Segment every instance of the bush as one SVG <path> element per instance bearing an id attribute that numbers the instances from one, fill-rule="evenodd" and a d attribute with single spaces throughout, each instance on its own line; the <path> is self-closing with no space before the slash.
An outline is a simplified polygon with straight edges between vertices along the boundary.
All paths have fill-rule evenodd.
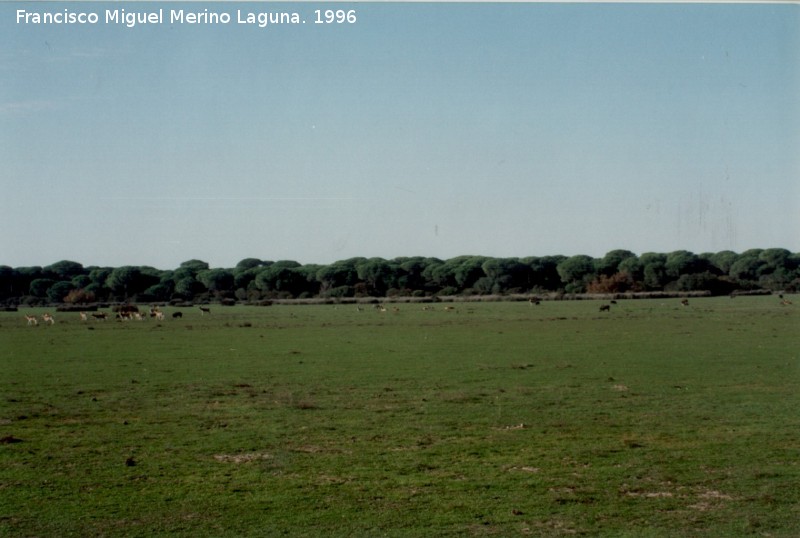
<path id="1" fill-rule="evenodd" d="M 85 304 L 94 302 L 96 298 L 94 293 L 90 291 L 87 292 L 85 289 L 77 289 L 69 292 L 65 298 L 64 296 L 64 302 L 70 304 Z"/>
<path id="2" fill-rule="evenodd" d="M 366 297 L 371 296 L 370 291 L 366 283 L 362 282 L 357 282 L 353 288 L 353 293 L 355 297 Z"/>
<path id="3" fill-rule="evenodd" d="M 569 294 L 584 293 L 585 289 L 583 284 L 579 282 L 573 282 L 565 285 L 565 292 Z"/>
<path id="4" fill-rule="evenodd" d="M 610 293 L 622 293 L 633 290 L 636 286 L 631 276 L 625 272 L 619 272 L 609 276 L 601 275 L 587 285 L 587 293 L 601 294 Z"/>
<path id="5" fill-rule="evenodd" d="M 399 288 L 389 288 L 386 293 L 386 297 L 407 297 L 412 296 L 412 290 L 405 288 L 397 289 Z"/>
<path id="6" fill-rule="evenodd" d="M 456 295 L 460 292 L 459 291 L 458 289 L 452 286 L 446 286 L 438 291 L 436 294 L 438 296 L 449 296 Z"/>
<path id="7" fill-rule="evenodd" d="M 321 294 L 321 297 L 326 298 L 354 297 L 354 289 L 349 286 L 341 286 L 327 290 Z"/>
<path id="8" fill-rule="evenodd" d="M 692 291 L 707 290 L 713 295 L 725 295 L 731 293 L 735 288 L 732 282 L 709 272 L 690 274 L 682 275 L 675 283 L 677 291 Z"/>
<path id="9" fill-rule="evenodd" d="M 784 291 L 791 293 L 797 293 L 800 288 L 800 279 L 795 279 L 790 283 L 786 286 Z"/>
<path id="10" fill-rule="evenodd" d="M 22 297 L 20 304 L 23 306 L 40 306 L 46 304 L 46 302 L 44 299 L 31 295 L 27 295 Z"/>

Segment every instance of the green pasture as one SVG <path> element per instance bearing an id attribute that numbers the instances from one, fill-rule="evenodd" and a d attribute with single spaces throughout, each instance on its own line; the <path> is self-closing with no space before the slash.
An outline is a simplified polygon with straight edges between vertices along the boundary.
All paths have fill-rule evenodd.
<path id="1" fill-rule="evenodd" d="M 204 317 L 197 308 L 182 308 L 183 318 L 160 321 L 81 321 L 77 313 L 55 313 L 55 325 L 27 326 L 23 314 L 43 314 L 44 308 L 0 315 L 0 536 L 26 537 L 149 536 L 602 536 L 615 537 L 800 536 L 800 305 L 781 305 L 777 297 L 695 298 L 684 308 L 677 299 L 627 300 L 599 313 L 600 301 L 456 303 L 453 311 L 410 304 L 387 305 L 388 312 L 348 305 L 219 307 Z"/>

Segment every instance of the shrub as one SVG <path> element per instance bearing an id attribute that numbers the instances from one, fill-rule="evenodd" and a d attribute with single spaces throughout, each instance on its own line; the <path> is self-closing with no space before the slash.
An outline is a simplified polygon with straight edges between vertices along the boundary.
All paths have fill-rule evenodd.
<path id="1" fill-rule="evenodd" d="M 386 297 L 407 297 L 412 296 L 412 290 L 405 288 L 389 288 L 386 293 Z"/>
<path id="2" fill-rule="evenodd" d="M 64 302 L 70 304 L 82 304 L 93 303 L 96 298 L 94 293 L 90 291 L 86 291 L 85 289 L 76 289 L 69 292 L 64 298 Z"/>
<path id="3" fill-rule="evenodd" d="M 709 291 L 714 295 L 723 295 L 728 294 L 734 290 L 735 286 L 729 280 L 721 278 L 709 272 L 702 272 L 704 273 L 690 274 L 683 275 L 675 282 L 677 291 L 688 291 L 705 290 Z"/>
<path id="4" fill-rule="evenodd" d="M 589 283 L 586 289 L 587 293 L 601 294 L 608 293 L 621 293 L 633 290 L 636 286 L 630 274 L 623 272 L 619 272 L 609 276 L 605 275 L 601 275 L 597 278 Z"/>
<path id="5" fill-rule="evenodd" d="M 565 292 L 569 294 L 579 293 L 583 293 L 585 291 L 583 283 L 578 282 L 574 282 L 566 285 L 565 288 Z"/>
<path id="6" fill-rule="evenodd" d="M 325 291 L 320 295 L 324 298 L 330 298 L 353 297 L 354 295 L 354 289 L 349 286 L 339 286 Z"/>

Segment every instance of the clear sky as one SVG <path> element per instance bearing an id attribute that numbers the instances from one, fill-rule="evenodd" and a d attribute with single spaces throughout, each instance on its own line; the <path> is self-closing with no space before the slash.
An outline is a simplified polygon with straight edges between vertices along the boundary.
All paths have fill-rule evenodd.
<path id="1" fill-rule="evenodd" d="M 232 267 L 244 257 L 323 264 L 356 256 L 371 257 L 484 255 L 497 257 L 589 254 L 598 257 L 613 249 L 665 252 L 684 248 L 697 253 L 775 247 L 800 251 L 800 4 L 756 4 L 360 3 L 356 4 L 0 2 L 0 266 L 47 265 L 66 258 L 88 265 L 148 265 L 167 270 L 196 257 L 216 267 Z M 38 12 L 97 12 L 98 24 L 20 24 L 17 9 Z M 297 11 L 307 24 L 259 26 L 236 24 L 236 11 Z M 169 8 L 230 13 L 230 25 L 170 24 Z M 166 11 L 163 24 L 128 26 L 104 22 L 107 7 L 138 12 Z M 314 9 L 355 9 L 356 24 L 314 25 Z"/>

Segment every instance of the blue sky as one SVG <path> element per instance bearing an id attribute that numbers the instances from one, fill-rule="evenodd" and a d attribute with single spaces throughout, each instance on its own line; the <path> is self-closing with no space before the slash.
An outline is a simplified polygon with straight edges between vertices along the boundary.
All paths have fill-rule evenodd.
<path id="1" fill-rule="evenodd" d="M 3 2 L 0 13 L 0 265 L 46 265 L 65 258 L 89 265 L 150 265 L 167 270 L 196 257 L 216 267 L 231 267 L 245 257 L 323 264 L 355 256 L 458 256 L 602 255 L 613 249 L 666 252 L 683 249 L 699 252 L 777 247 L 800 251 L 800 6 L 781 4 L 544 4 L 358 3 L 352 4 Z M 154 25 L 131 28 L 103 22 L 105 8 L 152 12 L 160 7 L 229 12 L 235 20 L 227 26 Z M 17 25 L 15 10 L 97 12 L 102 20 L 96 25 Z M 261 28 L 235 24 L 236 10 L 299 11 L 307 24 Z M 313 25 L 314 9 L 354 8 L 359 21 L 351 25 Z"/>

